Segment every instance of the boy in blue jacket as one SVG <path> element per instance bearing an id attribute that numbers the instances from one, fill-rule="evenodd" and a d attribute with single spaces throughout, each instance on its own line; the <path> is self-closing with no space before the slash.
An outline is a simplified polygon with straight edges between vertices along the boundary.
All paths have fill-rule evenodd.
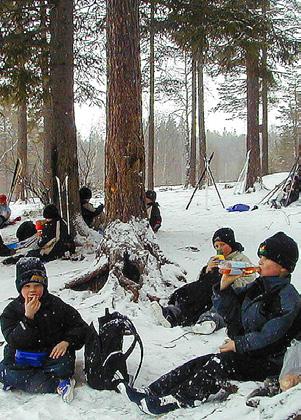
<path id="1" fill-rule="evenodd" d="M 280 375 L 284 354 L 292 336 L 301 327 L 296 325 L 297 317 L 301 307 L 301 299 L 295 287 L 290 284 L 291 273 L 294 269 L 299 256 L 298 247 L 295 241 L 282 232 L 278 232 L 260 245 L 258 251 L 260 271 L 260 277 L 245 287 L 234 289 L 230 286 L 238 276 L 223 275 L 219 284 L 214 287 L 214 295 L 213 302 L 216 309 L 223 317 L 227 326 L 229 338 L 221 345 L 219 354 L 210 354 L 196 358 L 162 376 L 141 392 L 129 387 L 122 382 L 117 386 L 131 401 L 136 403 L 146 413 L 158 415 L 182 407 L 193 407 L 198 402 L 206 401 L 210 395 L 220 393 L 226 396 L 234 390 L 228 380 L 245 381 L 262 381 L 267 377 Z"/>

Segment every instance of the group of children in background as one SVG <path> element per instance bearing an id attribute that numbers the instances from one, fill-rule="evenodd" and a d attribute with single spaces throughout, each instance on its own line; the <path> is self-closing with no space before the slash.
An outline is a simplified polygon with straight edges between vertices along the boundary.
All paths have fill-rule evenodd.
<path id="1" fill-rule="evenodd" d="M 48 204 L 43 211 L 43 220 L 38 220 L 35 225 L 32 221 L 26 221 L 21 224 L 17 230 L 16 235 L 19 242 L 25 241 L 30 238 L 36 236 L 37 240 L 31 243 L 31 250 L 26 253 L 26 256 L 34 256 L 40 258 L 44 263 L 62 257 L 68 252 L 72 254 L 75 252 L 75 244 L 68 232 L 67 225 L 60 215 L 56 206 L 52 204 Z M 104 228 L 105 216 L 103 210 L 105 205 L 101 204 L 95 208 L 90 202 L 92 195 L 92 190 L 84 186 L 79 191 L 82 218 L 89 227 L 103 233 Z M 156 195 L 155 191 L 148 190 L 145 195 L 145 199 L 150 226 L 151 226 L 154 232 L 157 232 L 161 225 L 161 217 L 158 203 L 156 201 Z M 17 262 L 23 255 L 13 256 L 16 252 L 4 244 L 0 234 L 0 256 L 5 256 L 10 257 L 4 260 L 4 264 L 12 264 Z M 7 204 L 5 195 L 0 195 L 6 204 L 0 207 L 0 212 L 2 219 L 0 214 L 0 222 L 8 222 L 11 212 Z M 40 225 L 37 229 L 37 223 Z"/>
<path id="2" fill-rule="evenodd" d="M 287 348 L 292 339 L 301 338 L 301 297 L 291 282 L 291 274 L 294 270 L 299 257 L 298 247 L 295 241 L 284 233 L 279 232 L 262 242 L 258 248 L 259 264 L 251 275 L 244 272 L 234 275 L 221 272 L 221 259 L 229 263 L 240 262 L 253 266 L 251 262 L 243 253 L 244 248 L 235 238 L 233 230 L 229 228 L 220 228 L 213 234 L 212 243 L 218 254 L 212 257 L 202 269 L 198 279 L 181 287 L 169 297 L 167 305 L 160 305 L 159 298 L 150 303 L 155 317 L 164 327 L 192 326 L 194 333 L 209 334 L 225 326 L 229 337 L 219 348 L 219 353 L 203 355 L 193 359 L 160 377 L 145 388 L 135 389 L 119 377 L 116 384 L 117 390 L 147 414 L 158 415 L 183 407 L 194 407 L 210 399 L 223 400 L 238 389 L 229 381 L 263 381 L 269 378 L 279 378 Z M 88 326 L 76 310 L 48 292 L 48 277 L 43 263 L 62 255 L 67 250 L 72 251 L 73 244 L 65 224 L 55 206 L 50 204 L 44 208 L 45 225 L 37 235 L 37 249 L 29 251 L 25 257 L 18 259 L 16 267 L 16 288 L 19 295 L 4 310 L 0 319 L 2 332 L 7 343 L 4 352 L 4 358 L 0 365 L 0 380 L 5 390 L 18 389 L 33 393 L 58 393 L 66 403 L 73 399 L 75 352 L 84 345 Z M 85 187 L 80 192 L 84 219 L 89 226 L 97 226 L 96 219 L 103 214 L 103 205 L 95 209 L 89 202 L 91 195 L 89 189 Z M 161 227 L 161 218 L 155 192 L 146 191 L 146 202 L 150 225 L 155 232 Z M 285 390 L 301 381 L 298 373 L 282 374 L 279 388 Z"/>

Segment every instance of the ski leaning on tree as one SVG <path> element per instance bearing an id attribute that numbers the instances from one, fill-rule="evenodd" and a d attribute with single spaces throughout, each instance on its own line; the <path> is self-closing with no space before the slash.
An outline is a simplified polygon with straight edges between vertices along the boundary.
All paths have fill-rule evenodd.
<path id="1" fill-rule="evenodd" d="M 213 286 L 219 282 L 221 278 L 221 274 L 219 273 L 218 264 L 221 262 L 219 254 L 210 258 L 209 263 L 202 269 L 197 281 L 184 285 L 173 293 L 169 298 L 167 307 L 161 307 L 158 302 L 152 302 L 152 308 L 155 316 L 159 323 L 166 327 L 173 327 L 179 325 L 184 326 L 196 324 L 192 331 L 199 333 L 208 334 L 224 327 L 224 321 L 216 312 L 212 307 Z M 226 261 L 242 261 L 252 265 L 251 261 L 241 252 L 245 249 L 240 243 L 236 242 L 234 233 L 231 228 L 221 228 L 215 232 L 212 238 L 212 242 L 215 249 L 221 254 Z M 255 275 L 251 275 L 237 278 L 233 284 L 233 288 L 244 286 L 255 280 Z"/>
<path id="2" fill-rule="evenodd" d="M 290 284 L 291 276 L 299 257 L 298 247 L 295 241 L 282 232 L 279 232 L 263 242 L 258 249 L 260 276 L 256 281 L 244 287 L 235 289 L 231 286 L 238 276 L 223 275 L 220 282 L 214 286 L 214 306 L 219 314 L 223 317 L 226 323 L 230 339 L 225 341 L 220 348 L 220 353 L 207 355 L 196 358 L 162 376 L 146 388 L 139 391 L 122 382 L 118 385 L 119 390 L 131 401 L 137 404 L 140 409 L 148 414 L 159 415 L 183 407 L 194 407 L 200 403 L 206 401 L 211 394 L 220 399 L 226 398 L 231 392 L 235 392 L 237 388 L 230 384 L 229 380 L 242 381 L 263 381 L 266 377 L 279 375 L 283 362 L 283 358 L 290 340 L 300 331 L 300 317 L 301 299 L 295 287 Z"/>
<path id="3" fill-rule="evenodd" d="M 37 258 L 21 258 L 16 265 L 16 286 L 19 296 L 7 305 L 0 318 L 2 332 L 7 343 L 4 352 L 4 359 L 0 364 L 0 380 L 3 384 L 5 390 L 17 389 L 32 393 L 59 393 L 65 402 L 70 402 L 73 397 L 73 390 L 75 383 L 73 377 L 75 364 L 75 351 L 81 348 L 84 344 L 87 331 L 87 325 L 76 310 L 48 292 L 48 277 L 43 263 Z"/>

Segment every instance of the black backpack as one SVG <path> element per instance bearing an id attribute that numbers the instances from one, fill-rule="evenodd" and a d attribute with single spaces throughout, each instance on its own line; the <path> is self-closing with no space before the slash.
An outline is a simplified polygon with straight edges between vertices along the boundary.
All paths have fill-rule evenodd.
<path id="1" fill-rule="evenodd" d="M 116 371 L 118 376 L 128 383 L 130 379 L 127 368 L 127 360 L 138 342 L 141 354 L 139 366 L 131 384 L 133 384 L 139 373 L 142 364 L 143 356 L 143 346 L 142 341 L 132 322 L 128 317 L 123 315 L 118 312 L 114 312 L 110 314 L 107 307 L 105 311 L 105 316 L 98 318 L 99 328 L 98 334 L 91 322 L 85 344 L 85 372 L 88 385 L 94 389 L 103 390 L 116 390 Z M 133 336 L 133 341 L 125 353 L 123 353 L 123 346 L 124 336 Z"/>

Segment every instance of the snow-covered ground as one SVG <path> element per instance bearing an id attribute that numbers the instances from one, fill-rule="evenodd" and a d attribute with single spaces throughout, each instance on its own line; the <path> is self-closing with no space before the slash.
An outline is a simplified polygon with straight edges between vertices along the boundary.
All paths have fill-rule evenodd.
<path id="1" fill-rule="evenodd" d="M 285 209 L 276 210 L 260 204 L 258 210 L 241 213 L 230 213 L 223 209 L 214 188 L 197 192 L 188 210 L 184 210 L 193 191 L 180 187 L 157 189 L 157 199 L 160 204 L 163 221 L 163 225 L 157 236 L 158 243 L 168 258 L 176 262 L 187 271 L 187 281 L 194 281 L 201 268 L 214 253 L 211 240 L 213 232 L 220 227 L 230 227 L 234 229 L 237 241 L 241 242 L 245 248 L 245 253 L 255 264 L 258 259 L 256 253 L 259 243 L 278 231 L 283 231 L 300 243 L 301 204 L 298 202 Z M 29 395 L 19 391 L 7 392 L 0 390 L 0 419 L 31 420 L 70 419 L 74 420 L 141 419 L 146 416 L 134 405 L 125 402 L 121 395 L 107 391 L 97 391 L 89 388 L 84 382 L 83 367 L 83 350 L 77 353 L 75 400 L 69 405 L 64 404 L 57 395 Z M 130 300 L 128 295 L 115 300 L 115 309 L 129 316 L 133 321 L 142 338 L 145 349 L 145 356 L 141 372 L 136 383 L 138 387 L 145 385 L 167 371 L 192 358 L 210 352 L 217 352 L 219 346 L 225 338 L 224 329 L 208 337 L 191 334 L 182 335 L 188 331 L 180 327 L 168 329 L 156 324 L 148 302 L 134 304 Z M 287 393 L 289 403 L 283 402 L 283 395 L 272 399 L 264 399 L 258 409 L 245 406 L 245 397 L 257 385 L 253 382 L 239 383 L 239 391 L 223 403 L 206 403 L 194 409 L 181 409 L 163 416 L 164 419 L 189 418 L 193 420 L 208 419 L 229 419 L 238 418 L 249 419 L 268 418 L 280 420 L 288 418 L 291 413 L 295 412 L 300 400 L 301 386 Z M 86 258 L 82 262 L 59 261 L 48 263 L 49 290 L 77 309 L 88 323 L 103 315 L 105 307 L 111 307 L 110 291 L 106 289 L 96 294 L 89 292 L 76 292 L 63 289 L 65 283 L 79 273 L 92 267 L 94 263 L 94 255 L 84 251 Z M 15 267 L 1 265 L 0 312 L 17 293 L 15 287 Z M 223 184 L 219 184 L 219 190 L 226 207 L 239 203 L 249 204 L 252 208 L 268 191 L 262 190 L 249 194 L 233 195 L 233 189 L 224 188 Z M 15 204 L 12 208 L 12 216 L 23 215 L 22 220 L 38 218 L 38 204 L 21 205 Z M 5 243 L 13 240 L 17 226 L 11 226 L 0 231 Z M 265 185 L 271 188 L 282 180 L 286 174 L 276 174 L 266 177 Z M 299 262 L 293 275 L 293 283 L 300 292 L 301 263 Z M 129 370 L 133 372 L 139 354 L 138 350 L 130 357 Z M 0 357 L 2 357 L 3 345 L 0 350 Z M 4 339 L 0 332 L 0 340 Z"/>

